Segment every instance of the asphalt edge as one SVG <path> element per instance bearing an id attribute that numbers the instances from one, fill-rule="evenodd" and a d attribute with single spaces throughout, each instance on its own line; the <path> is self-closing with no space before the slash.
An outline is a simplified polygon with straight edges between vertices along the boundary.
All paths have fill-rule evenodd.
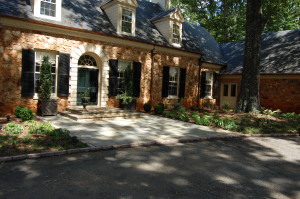
<path id="1" fill-rule="evenodd" d="M 292 134 L 243 134 L 235 135 L 221 136 L 201 137 L 191 138 L 173 139 L 158 141 L 139 142 L 127 144 L 114 145 L 98 147 L 93 147 L 79 148 L 50 152 L 46 152 L 26 154 L 11 156 L 0 157 L 0 163 L 27 160 L 25 159 L 37 159 L 49 157 L 59 156 L 80 153 L 94 152 L 112 150 L 143 147 L 158 146 L 169 145 L 181 143 L 190 143 L 206 141 L 219 140 L 227 140 L 240 139 L 252 137 L 299 137 L 300 133 L 296 133 Z"/>

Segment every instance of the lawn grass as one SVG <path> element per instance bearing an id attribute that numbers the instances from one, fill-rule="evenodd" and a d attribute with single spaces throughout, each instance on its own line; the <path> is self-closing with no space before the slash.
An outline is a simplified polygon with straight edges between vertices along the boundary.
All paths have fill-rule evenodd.
<path id="1" fill-rule="evenodd" d="M 49 125 L 40 121 L 36 119 L 32 122 L 24 122 L 18 118 L 12 117 L 10 122 L 6 121 L 6 118 L 0 118 L 0 125 L 3 127 L 0 131 L 0 157 L 14 155 L 26 154 L 31 153 L 45 152 L 63 150 L 77 148 L 82 148 L 87 146 L 87 145 L 71 138 L 67 130 L 55 129 Z M 21 126 L 23 127 L 20 133 L 16 131 L 5 131 L 5 126 L 9 123 L 15 123 L 11 126 Z M 40 126 L 44 127 L 46 126 L 51 127 L 51 129 L 39 128 Z M 32 124 L 35 124 L 35 128 L 29 128 L 33 126 Z"/>

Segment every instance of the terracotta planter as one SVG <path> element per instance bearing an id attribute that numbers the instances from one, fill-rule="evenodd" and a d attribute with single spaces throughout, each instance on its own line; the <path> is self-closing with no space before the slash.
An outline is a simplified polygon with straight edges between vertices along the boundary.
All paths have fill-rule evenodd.
<path id="1" fill-rule="evenodd" d="M 38 115 L 43 116 L 51 116 L 55 115 L 56 117 L 57 113 L 57 100 L 55 99 L 45 99 L 41 100 L 38 100 Z"/>

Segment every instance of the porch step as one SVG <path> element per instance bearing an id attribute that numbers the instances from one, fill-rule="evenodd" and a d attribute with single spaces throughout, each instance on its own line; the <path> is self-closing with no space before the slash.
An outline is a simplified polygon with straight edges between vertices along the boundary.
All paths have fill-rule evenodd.
<path id="1" fill-rule="evenodd" d="M 60 115 L 64 116 L 77 121 L 90 120 L 96 121 L 109 119 L 118 118 L 125 118 L 123 119 L 130 118 L 140 118 L 141 114 L 137 112 L 131 112 L 117 108 L 104 108 L 94 107 L 96 108 L 91 107 L 86 110 L 84 110 L 80 107 L 70 107 L 66 109 L 66 111 L 59 112 Z"/>

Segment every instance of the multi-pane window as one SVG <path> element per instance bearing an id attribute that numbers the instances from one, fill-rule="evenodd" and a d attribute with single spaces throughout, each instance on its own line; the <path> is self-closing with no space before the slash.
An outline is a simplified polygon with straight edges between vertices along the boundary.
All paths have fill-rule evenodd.
<path id="1" fill-rule="evenodd" d="M 125 92 L 125 86 L 126 88 L 125 82 L 126 84 L 125 80 L 126 76 L 131 75 L 132 62 L 120 61 L 118 63 L 118 87 L 117 85 L 118 94 L 121 94 Z"/>
<path id="2" fill-rule="evenodd" d="M 122 32 L 128 33 L 132 33 L 132 28 L 133 12 L 131 11 L 126 9 L 122 9 Z"/>
<path id="3" fill-rule="evenodd" d="M 211 98 L 212 96 L 212 91 L 213 81 L 213 77 L 212 72 L 206 72 L 206 79 L 205 88 L 206 86 L 205 91 L 205 97 L 207 98 Z"/>
<path id="4" fill-rule="evenodd" d="M 52 65 L 51 74 L 52 72 L 52 93 L 55 93 L 56 83 L 56 79 L 57 61 L 57 56 L 58 56 L 56 52 L 46 51 L 36 51 L 35 71 L 35 93 L 37 93 L 40 91 L 38 90 L 40 83 L 40 72 L 42 61 L 44 56 L 48 56 L 50 61 Z"/>
<path id="5" fill-rule="evenodd" d="M 168 95 L 171 96 L 178 96 L 178 91 L 179 75 L 179 68 L 177 67 L 170 67 L 169 74 L 169 82 Z"/>
<path id="6" fill-rule="evenodd" d="M 173 35 L 172 40 L 174 44 L 180 44 L 180 29 L 179 25 L 173 24 Z"/>
<path id="7" fill-rule="evenodd" d="M 42 15 L 54 17 L 56 16 L 56 0 L 41 0 L 40 13 Z"/>

